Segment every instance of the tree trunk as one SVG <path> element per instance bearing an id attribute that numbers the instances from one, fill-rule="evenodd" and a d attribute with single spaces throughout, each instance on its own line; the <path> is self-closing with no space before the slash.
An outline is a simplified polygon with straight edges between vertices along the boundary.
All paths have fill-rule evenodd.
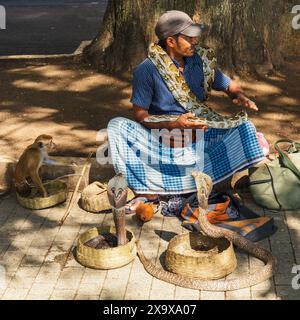
<path id="1" fill-rule="evenodd" d="M 100 70 L 113 72 L 130 71 L 146 57 L 148 47 L 150 42 L 156 40 L 154 29 L 157 20 L 164 11 L 173 9 L 185 11 L 198 22 L 203 22 L 211 26 L 210 32 L 201 41 L 215 49 L 221 66 L 228 71 L 241 73 L 247 71 L 260 71 L 280 66 L 284 57 L 295 51 L 300 32 L 293 32 L 291 25 L 292 16 L 291 11 L 297 0 L 266 0 L 262 1 L 254 0 L 187 0 L 109 0 L 102 27 L 98 35 L 86 49 L 84 55 L 90 62 Z M 294 47 L 291 42 L 295 43 Z"/>

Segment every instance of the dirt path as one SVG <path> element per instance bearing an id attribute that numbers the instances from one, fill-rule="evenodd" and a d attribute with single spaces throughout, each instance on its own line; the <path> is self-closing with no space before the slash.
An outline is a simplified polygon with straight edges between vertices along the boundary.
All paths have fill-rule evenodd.
<path id="1" fill-rule="evenodd" d="M 45 63 L 1 62 L 0 75 L 0 148 L 2 155 L 18 156 L 24 147 L 28 144 L 39 134 L 46 133 L 53 135 L 59 147 L 57 154 L 62 155 L 85 155 L 97 147 L 96 136 L 97 131 L 106 127 L 109 120 L 116 116 L 132 117 L 131 112 L 131 105 L 129 101 L 131 90 L 130 79 L 124 79 L 95 72 L 87 66 L 74 63 L 59 63 L 51 64 Z M 279 138 L 299 139 L 300 125 L 298 120 L 300 113 L 300 93 L 299 89 L 300 75 L 300 61 L 290 61 L 285 64 L 284 68 L 276 75 L 243 82 L 243 86 L 247 92 L 257 103 L 260 109 L 259 113 L 250 112 L 249 116 L 260 131 L 264 132 L 267 138 L 272 142 Z M 210 102 L 213 107 L 224 113 L 232 113 L 237 110 L 222 93 L 217 93 L 212 98 Z"/>

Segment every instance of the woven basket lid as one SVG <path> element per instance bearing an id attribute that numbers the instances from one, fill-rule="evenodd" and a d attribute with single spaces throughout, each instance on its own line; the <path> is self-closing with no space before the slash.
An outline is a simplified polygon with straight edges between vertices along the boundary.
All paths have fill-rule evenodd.
<path id="1" fill-rule="evenodd" d="M 83 209 L 89 212 L 93 212 L 95 213 L 111 209 L 111 206 L 108 199 L 107 194 L 107 185 L 97 181 L 87 186 L 83 191 L 81 195 L 81 205 Z M 133 192 L 128 188 L 128 193 L 127 200 L 131 200 L 134 196 Z"/>

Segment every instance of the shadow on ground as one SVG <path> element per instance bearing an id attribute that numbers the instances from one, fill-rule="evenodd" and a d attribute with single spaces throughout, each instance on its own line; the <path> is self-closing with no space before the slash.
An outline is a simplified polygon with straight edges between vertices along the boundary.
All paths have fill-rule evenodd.
<path id="1" fill-rule="evenodd" d="M 111 118 L 121 116 L 132 118 L 131 107 L 129 100 L 131 93 L 131 78 L 120 76 L 97 73 L 88 66 L 77 63 L 12 63 L 1 63 L 0 122 L 1 154 L 16 156 L 41 133 L 47 133 L 53 135 L 59 147 L 58 155 L 86 155 L 97 148 L 96 134 L 98 130 L 105 128 Z M 10 250 L 3 263 L 8 269 L 8 274 L 13 274 L 15 262 L 20 260 L 26 266 L 37 266 L 41 264 L 41 259 L 49 259 L 49 263 L 53 263 L 53 258 L 66 252 L 71 242 L 59 237 L 50 246 L 48 242 L 53 234 L 59 233 L 57 221 L 64 211 L 64 207 L 58 207 L 56 215 L 48 215 L 46 211 L 31 211 L 19 207 L 14 198 L 0 202 L 0 221 L 1 253 Z M 300 93 L 298 89 L 300 78 L 300 61 L 288 61 L 278 74 L 242 82 L 244 87 L 251 97 L 255 99 L 260 109 L 259 113 L 249 113 L 251 119 L 260 131 L 264 132 L 267 138 L 272 142 L 279 138 L 289 138 L 297 140 L 299 135 Z M 299 257 L 295 246 L 299 247 L 299 214 L 295 214 L 266 212 L 260 208 L 256 208 L 258 212 L 276 217 L 279 230 L 267 243 L 275 254 L 280 256 L 281 261 L 292 264 L 299 263 Z M 291 289 L 291 270 L 286 270 L 286 265 L 281 263 L 281 278 L 271 280 L 269 289 L 262 289 L 266 298 L 277 280 L 278 287 L 276 294 L 283 299 L 293 297 L 299 298 L 299 292 Z M 238 109 L 229 104 L 222 94 L 218 93 L 211 100 L 212 106 L 222 113 L 232 113 Z M 30 252 L 26 251 L 26 242 L 31 240 L 34 244 Z M 95 226 L 95 222 L 88 223 L 84 222 L 82 228 Z"/>
<path id="2" fill-rule="evenodd" d="M 53 135 L 59 147 L 57 155 L 86 155 L 97 148 L 96 134 L 98 130 L 106 128 L 109 120 L 117 116 L 132 118 L 130 99 L 131 93 L 131 78 L 120 75 L 113 75 L 97 73 L 87 65 L 79 63 L 41 63 L 8 62 L 0 64 L 2 89 L 0 93 L 0 115 L 1 125 L 0 129 L 1 147 L 2 154 L 17 156 L 39 133 L 48 133 Z M 299 132 L 300 94 L 298 87 L 300 79 L 300 61 L 291 61 L 286 63 L 280 72 L 275 75 L 241 82 L 248 94 L 256 101 L 260 109 L 258 113 L 249 111 L 249 116 L 256 126 L 258 130 L 264 132 L 271 143 L 280 138 L 289 138 L 297 140 Z M 217 110 L 225 114 L 231 114 L 238 111 L 238 107 L 231 105 L 229 99 L 222 93 L 215 92 L 209 103 Z"/>

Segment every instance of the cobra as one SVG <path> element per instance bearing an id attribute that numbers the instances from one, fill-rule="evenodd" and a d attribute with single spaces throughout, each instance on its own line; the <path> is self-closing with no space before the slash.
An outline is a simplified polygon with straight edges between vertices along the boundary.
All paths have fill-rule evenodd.
<path id="1" fill-rule="evenodd" d="M 195 180 L 197 188 L 197 196 L 199 204 L 199 224 L 202 231 L 211 238 L 225 238 L 241 249 L 259 259 L 263 261 L 265 265 L 250 275 L 246 274 L 231 280 L 203 280 L 186 277 L 169 272 L 161 268 L 157 267 L 149 260 L 145 256 L 139 243 L 137 243 L 137 250 L 140 260 L 146 271 L 154 277 L 160 280 L 179 286 L 193 289 L 211 291 L 227 291 L 236 290 L 253 286 L 262 282 L 272 277 L 275 271 L 276 261 L 270 252 L 258 245 L 248 240 L 239 234 L 233 231 L 221 228 L 211 224 L 208 220 L 207 215 L 205 210 L 208 206 L 208 198 L 212 188 L 212 181 L 210 177 L 201 172 L 193 172 L 193 176 Z"/>

